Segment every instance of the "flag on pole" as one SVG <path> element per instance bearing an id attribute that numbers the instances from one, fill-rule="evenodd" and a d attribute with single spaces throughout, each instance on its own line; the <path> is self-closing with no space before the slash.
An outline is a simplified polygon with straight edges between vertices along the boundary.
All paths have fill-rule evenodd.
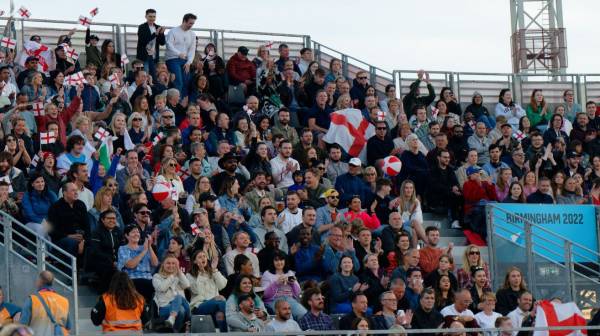
<path id="1" fill-rule="evenodd" d="M 52 132 L 40 132 L 40 143 L 43 144 L 50 144 L 55 143 L 56 139 L 56 137 L 55 133 L 51 131 Z"/>
<path id="2" fill-rule="evenodd" d="M 200 233 L 200 228 L 194 223 L 193 222 L 190 226 L 191 230 L 191 233 L 196 236 Z"/>
<path id="3" fill-rule="evenodd" d="M 94 136 L 101 142 L 103 142 L 110 134 L 108 131 L 101 127 L 100 126 Z"/>
<path id="4" fill-rule="evenodd" d="M 330 114 L 331 120 L 330 128 L 323 138 L 323 141 L 331 144 L 336 143 L 340 145 L 350 156 L 361 158 L 364 162 L 366 159 L 366 144 L 368 139 L 375 134 L 375 127 L 364 118 L 361 111 L 357 109 L 348 108 L 334 112 Z"/>
<path id="5" fill-rule="evenodd" d="M 543 300 L 539 302 L 536 312 L 535 327 L 555 327 L 586 326 L 586 321 L 582 313 L 574 302 L 562 303 L 557 303 L 547 300 Z M 577 330 L 567 330 L 535 331 L 532 336 L 574 336 L 587 335 L 587 330 L 583 329 Z"/>
<path id="6" fill-rule="evenodd" d="M 91 10 L 90 10 L 89 14 L 93 17 L 94 17 L 99 13 L 99 9 L 100 8 L 96 7 L 94 8 Z"/>
<path id="7" fill-rule="evenodd" d="M 163 132 L 159 132 L 153 140 L 152 143 L 154 146 L 158 144 L 164 137 L 164 133 Z"/>
<path id="8" fill-rule="evenodd" d="M 115 73 L 108 77 L 108 79 L 112 85 L 122 85 L 121 80 L 117 74 Z"/>
<path id="9" fill-rule="evenodd" d="M 80 15 L 78 20 L 81 25 L 85 27 L 89 27 L 92 23 L 92 21 L 91 19 L 86 17 L 82 15 Z"/>
<path id="10" fill-rule="evenodd" d="M 79 56 L 79 55 L 75 49 L 67 46 L 67 48 L 65 48 L 66 56 L 74 60 L 78 60 Z"/>
<path id="11" fill-rule="evenodd" d="M 50 68 L 54 67 L 55 61 L 53 53 L 48 47 L 42 44 L 38 43 L 34 41 L 25 41 L 23 45 L 23 49 L 17 58 L 18 62 L 21 66 L 25 66 L 25 62 L 28 57 L 33 56 L 38 58 L 38 70 L 42 72 L 47 73 Z"/>

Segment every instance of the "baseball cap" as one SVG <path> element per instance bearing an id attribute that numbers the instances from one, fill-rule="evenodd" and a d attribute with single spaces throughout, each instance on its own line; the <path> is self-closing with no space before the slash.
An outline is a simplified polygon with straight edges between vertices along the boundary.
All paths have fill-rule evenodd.
<path id="1" fill-rule="evenodd" d="M 207 213 L 207 210 L 203 208 L 198 205 L 195 205 L 192 212 L 192 216 L 194 215 L 203 213 Z"/>
<path id="2" fill-rule="evenodd" d="M 198 201 L 200 204 L 205 201 L 214 201 L 218 198 L 217 197 L 209 192 L 204 192 L 198 197 Z"/>
<path id="3" fill-rule="evenodd" d="M 466 171 L 467 176 L 469 176 L 473 174 L 479 173 L 481 170 L 481 168 L 476 166 L 471 166 L 467 168 Z"/>
<path id="4" fill-rule="evenodd" d="M 582 155 L 574 151 L 571 151 L 567 153 L 567 158 L 581 157 L 580 156 Z"/>
<path id="5" fill-rule="evenodd" d="M 512 125 L 508 123 L 505 123 L 501 125 L 501 128 L 508 127 L 512 128 Z"/>
<path id="6" fill-rule="evenodd" d="M 322 194 L 321 194 L 320 198 L 325 198 L 333 196 L 339 196 L 338 190 L 331 188 L 327 190 Z"/>
<path id="7" fill-rule="evenodd" d="M 238 53 L 239 52 L 246 56 L 248 55 L 249 50 L 248 48 L 244 46 L 240 46 L 238 49 Z"/>
<path id="8" fill-rule="evenodd" d="M 357 167 L 362 165 L 362 163 L 360 159 L 355 157 L 349 160 L 349 164 L 354 166 L 358 166 Z"/>
<path id="9" fill-rule="evenodd" d="M 30 56 L 26 58 L 26 63 L 32 61 L 39 61 L 39 58 L 35 56 Z"/>

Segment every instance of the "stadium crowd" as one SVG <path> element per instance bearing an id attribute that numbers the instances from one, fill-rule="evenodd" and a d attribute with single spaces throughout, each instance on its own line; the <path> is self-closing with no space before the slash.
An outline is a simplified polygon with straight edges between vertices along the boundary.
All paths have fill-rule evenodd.
<path id="1" fill-rule="evenodd" d="M 185 331 L 192 315 L 210 315 L 220 331 L 268 331 L 402 329 L 531 326 L 535 318 L 534 300 L 519 269 L 508 269 L 502 288 L 492 288 L 492 278 L 478 246 L 468 245 L 460 262 L 453 261 L 452 245 L 440 247 L 440 228 L 424 225 L 423 211 L 448 217 L 448 225 L 487 238 L 484 208 L 489 202 L 568 204 L 600 204 L 600 123 L 595 102 L 577 105 L 571 90 L 564 91 L 564 104 L 547 104 L 541 90 L 533 90 L 529 102 L 516 103 L 509 89 L 499 92 L 498 102 L 485 102 L 477 91 L 464 110 L 449 87 L 433 88 L 428 72 L 421 70 L 402 100 L 391 84 L 380 97 L 363 70 L 353 78 L 344 78 L 341 59 L 331 59 L 328 70 L 322 69 L 307 46 L 296 56 L 282 43 L 274 56 L 268 46 L 261 46 L 254 57 L 244 45 L 226 61 L 212 43 L 200 47 L 192 30 L 197 16 L 187 13 L 178 27 L 167 30 L 156 23 L 156 11 L 148 9 L 138 31 L 137 54 L 127 70 L 113 41 L 86 33 L 86 65 L 69 56 L 72 33 L 50 42 L 33 35 L 30 40 L 52 47 L 56 64 L 40 72 L 40 56 L 30 56 L 20 65 L 13 50 L 0 53 L 0 96 L 3 150 L 0 154 L 0 208 L 75 257 L 89 284 L 101 295 L 90 318 L 105 331 L 153 329 Z M 38 335 L 46 335 L 56 323 L 69 330 L 73 322 L 68 316 L 68 302 L 54 299 L 53 274 L 43 271 L 38 280 L 39 291 L 24 303 L 8 303 L 0 293 L 0 323 L 16 321 L 30 326 Z M 366 143 L 366 160 L 350 156 L 341 145 L 322 141 L 332 123 L 331 113 L 350 108 L 358 109 L 376 132 Z M 403 168 L 394 178 L 383 174 L 380 162 L 391 155 L 399 157 Z M 86 83 L 73 84 L 64 79 L 82 72 Z M 158 199 L 157 185 L 168 186 L 168 196 Z M 329 314 L 342 314 L 335 322 Z M 159 58 L 160 46 L 167 51 Z"/>

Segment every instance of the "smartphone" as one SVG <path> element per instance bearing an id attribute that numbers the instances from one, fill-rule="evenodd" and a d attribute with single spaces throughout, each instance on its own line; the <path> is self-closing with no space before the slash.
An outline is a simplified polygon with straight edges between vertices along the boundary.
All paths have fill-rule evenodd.
<path id="1" fill-rule="evenodd" d="M 405 311 L 401 309 L 399 309 L 398 311 L 397 309 L 397 314 L 395 315 L 399 316 L 403 316 L 405 315 Z"/>

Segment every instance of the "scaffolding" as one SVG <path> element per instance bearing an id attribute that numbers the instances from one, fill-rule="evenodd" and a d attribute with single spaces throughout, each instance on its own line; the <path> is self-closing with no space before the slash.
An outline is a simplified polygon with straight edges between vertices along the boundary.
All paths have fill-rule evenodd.
<path id="1" fill-rule="evenodd" d="M 511 39 L 513 72 L 520 74 L 547 74 L 552 77 L 565 74 L 568 64 L 567 60 L 566 31 L 563 26 L 562 11 L 562 0 L 510 0 L 511 6 Z"/>

